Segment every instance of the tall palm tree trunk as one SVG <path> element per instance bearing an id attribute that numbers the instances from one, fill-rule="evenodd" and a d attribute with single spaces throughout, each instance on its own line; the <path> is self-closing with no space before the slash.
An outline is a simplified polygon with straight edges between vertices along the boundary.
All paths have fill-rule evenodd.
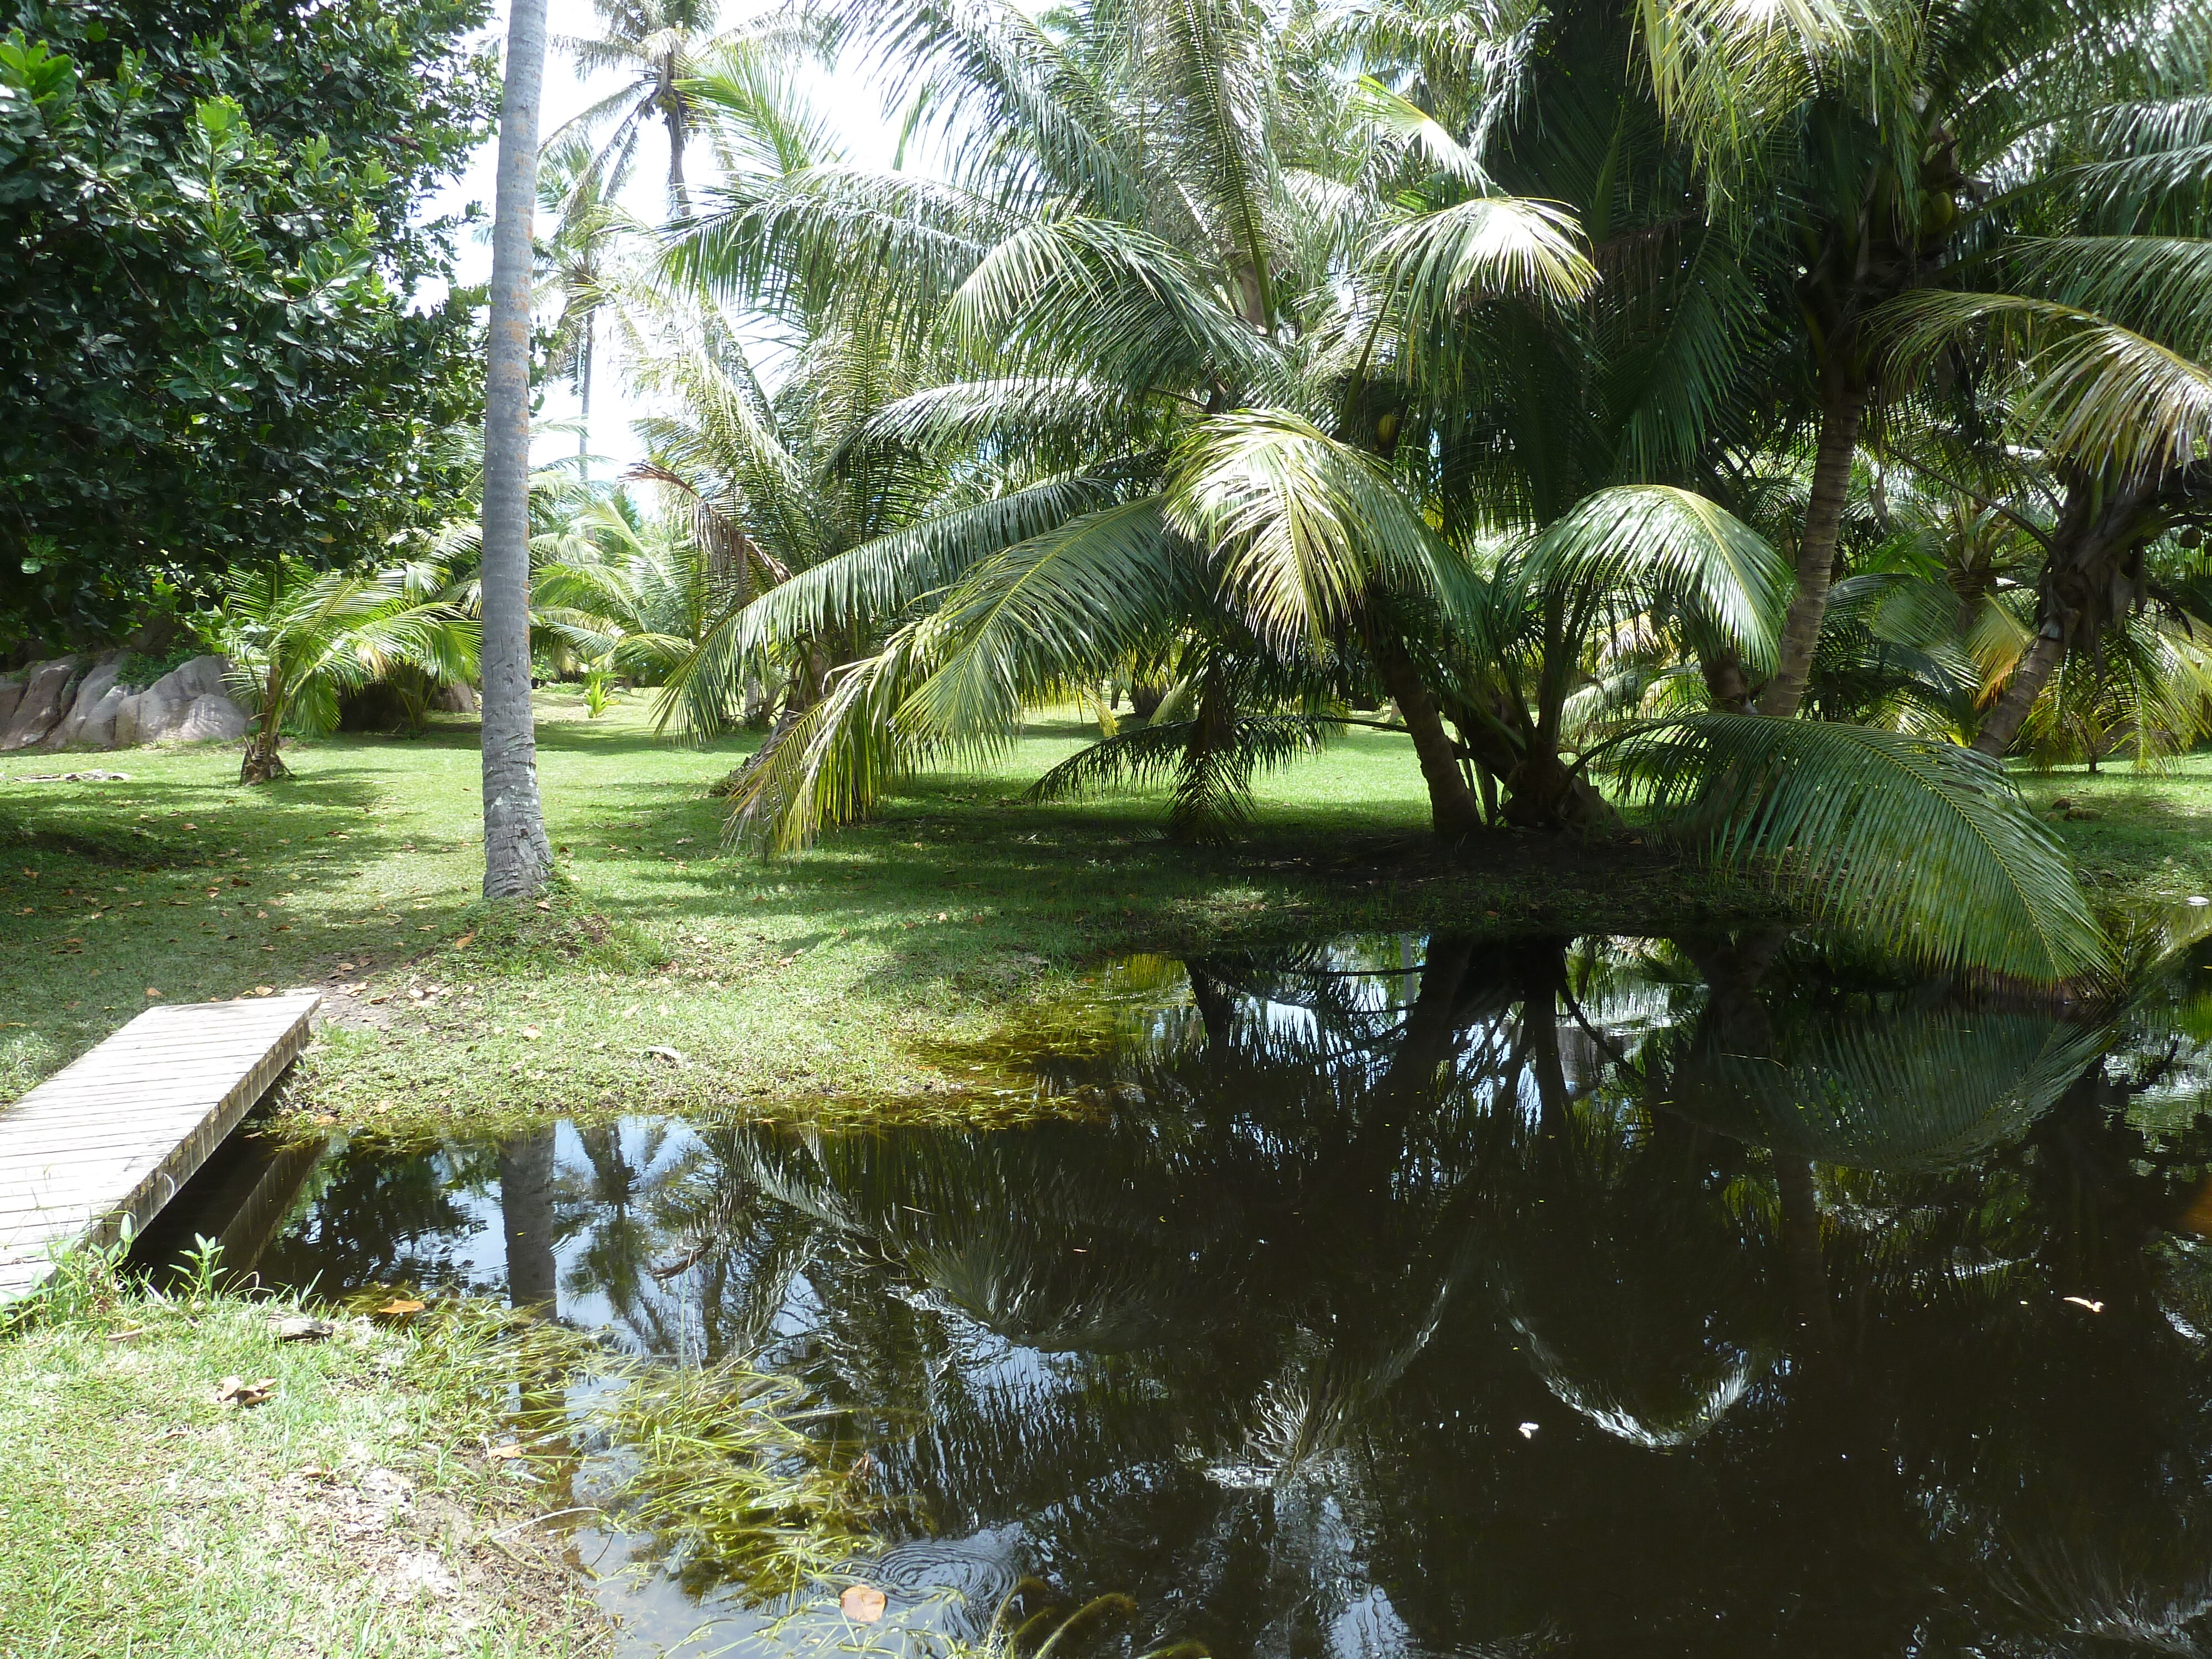
<path id="1" fill-rule="evenodd" d="M 1382 679 L 1407 725 L 1431 799 L 1433 829 L 1437 835 L 1455 837 L 1468 835 L 1482 827 L 1480 807 L 1459 767 L 1457 748 L 1445 727 L 1437 702 L 1395 640 L 1378 628 L 1370 640 L 1370 649 Z"/>
<path id="2" fill-rule="evenodd" d="M 580 396 L 579 445 L 579 461 L 587 461 L 589 452 L 589 429 L 595 336 L 595 312 L 586 312 L 584 320 L 584 337 L 580 349 L 578 388 Z"/>
<path id="3" fill-rule="evenodd" d="M 684 167 L 684 150 L 688 137 L 682 107 L 672 93 L 663 112 L 670 144 L 669 190 L 678 218 L 689 218 L 690 209 Z"/>
<path id="4" fill-rule="evenodd" d="M 531 694 L 528 603 L 528 383 L 532 300 L 532 219 L 535 204 L 540 88 L 545 52 L 545 0 L 513 0 L 501 115 L 487 374 L 481 583 L 483 697 L 481 731 L 486 897 L 499 898 L 532 895 L 544 886 L 551 861 L 538 786 Z"/>
<path id="5" fill-rule="evenodd" d="M 1838 368 L 1826 374 L 1809 497 L 1796 559 L 1797 586 L 1788 611 L 1775 672 L 1759 697 L 1758 712 L 1785 718 L 1796 715 L 1803 700 L 1832 585 L 1834 561 L 1858 434 L 1866 404 L 1866 386 L 1858 375 Z"/>
<path id="6" fill-rule="evenodd" d="M 2048 550 L 2039 586 L 2037 635 L 1976 735 L 1973 748 L 1985 755 L 2000 757 L 2009 750 L 2032 709 L 2074 641 L 2093 635 L 2139 594 L 2136 585 L 2125 580 L 2124 565 L 2144 541 L 2145 516 L 2160 492 L 2158 480 L 2144 477 L 2124 482 L 2073 477 Z"/>

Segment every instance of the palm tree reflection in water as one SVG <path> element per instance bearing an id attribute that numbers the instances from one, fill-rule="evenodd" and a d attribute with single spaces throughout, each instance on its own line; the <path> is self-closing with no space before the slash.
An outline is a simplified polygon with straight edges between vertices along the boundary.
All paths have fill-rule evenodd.
<path id="1" fill-rule="evenodd" d="M 1121 1590 L 1145 1609 L 1128 1641 L 1196 1637 L 1219 1655 L 1524 1652 L 1567 1642 L 1607 1652 L 2060 1652 L 2101 1641 L 2159 1653 L 2211 1648 L 2212 1248 L 2186 1225 L 2212 1153 L 2201 1106 L 2212 1062 L 2186 960 L 2106 1024 L 1811 954 L 1778 935 L 1680 941 L 1351 940 L 1267 958 L 1134 959 L 1104 976 L 1090 1041 L 1028 1055 L 1039 1089 L 1109 1106 L 1093 1120 L 965 1133 L 914 1129 L 830 1138 L 726 1122 L 565 1129 L 496 1157 L 513 1297 L 608 1326 L 640 1350 L 695 1359 L 744 1352 L 803 1376 L 873 1449 L 878 1477 L 939 1532 L 993 1557 L 979 1583 L 1036 1571 L 1077 1597 Z M 366 1177 L 341 1165 L 278 1251 L 281 1277 L 406 1261 L 449 1279 L 489 1221 L 483 1203 L 448 1202 L 447 1230 L 386 1165 L 380 1189 L 412 1195 L 407 1249 L 357 1236 L 378 1206 L 330 1207 Z M 457 1148 L 427 1156 L 488 1198 L 487 1159 Z"/>

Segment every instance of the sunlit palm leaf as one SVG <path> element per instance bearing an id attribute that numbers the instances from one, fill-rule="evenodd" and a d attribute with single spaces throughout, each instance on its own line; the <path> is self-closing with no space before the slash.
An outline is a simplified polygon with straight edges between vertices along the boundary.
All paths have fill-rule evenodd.
<path id="1" fill-rule="evenodd" d="M 1525 606 L 1532 595 L 1561 586 L 1592 592 L 1626 591 L 1694 607 L 1718 629 L 1747 662 L 1762 666 L 1772 661 L 1777 645 L 1777 626 L 1793 580 L 1791 568 L 1771 545 L 1717 503 L 1688 490 L 1658 485 L 1634 485 L 1603 490 L 1585 498 L 1539 538 L 1519 573 Z"/>
<path id="2" fill-rule="evenodd" d="M 1336 441 L 1297 416 L 1278 410 L 1249 410 L 1210 418 L 1196 427 L 1176 455 L 1167 486 L 1168 517 L 1176 528 L 1218 563 L 1224 586 L 1259 635 L 1285 653 L 1310 648 L 1352 617 L 1364 599 L 1379 586 L 1471 605 L 1474 574 L 1463 558 L 1438 537 L 1390 480 L 1376 458 Z"/>
<path id="3" fill-rule="evenodd" d="M 2185 464 L 2212 453 L 2212 368 L 2135 331 L 2077 307 L 2017 295 L 1929 290 L 1909 295 L 1887 307 L 1881 317 L 1893 339 L 1902 374 L 1912 377 L 1954 341 L 1974 331 L 1985 331 L 2001 361 L 2010 363 L 2021 385 L 2014 404 L 2014 418 L 2052 453 L 2098 466 L 2108 461 L 2124 469 L 2156 470 Z"/>
<path id="4" fill-rule="evenodd" d="M 1937 968 L 1969 967 L 2041 984 L 2100 978 L 2109 969 L 2109 948 L 2076 883 L 2064 848 L 2026 808 L 2000 763 L 1954 744 L 1859 726 L 1711 713 L 1632 733 L 1613 750 L 1613 764 L 1662 809 L 1695 807 L 1703 850 L 1725 866 L 1758 860 L 1819 914 Z"/>

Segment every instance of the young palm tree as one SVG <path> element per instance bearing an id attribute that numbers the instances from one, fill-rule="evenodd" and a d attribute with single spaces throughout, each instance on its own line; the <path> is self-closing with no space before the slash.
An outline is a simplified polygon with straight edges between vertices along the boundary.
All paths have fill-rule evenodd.
<path id="1" fill-rule="evenodd" d="M 542 887 L 552 866 L 536 775 L 529 630 L 529 386 L 532 305 L 532 222 L 538 165 L 538 102 L 544 58 L 544 0 L 512 0 L 501 115 L 487 363 L 481 580 L 483 638 L 482 757 L 487 897 L 528 896 Z"/>
<path id="2" fill-rule="evenodd" d="M 231 665 L 226 684 L 254 715 L 240 775 L 241 784 L 267 783 L 289 775 L 278 748 L 283 735 L 325 732 L 337 728 L 341 696 L 410 668 L 441 684 L 464 683 L 477 672 L 478 629 L 443 597 L 444 573 L 434 566 L 410 566 L 366 577 L 315 573 L 288 560 L 233 580 L 224 592 L 212 641 Z"/>

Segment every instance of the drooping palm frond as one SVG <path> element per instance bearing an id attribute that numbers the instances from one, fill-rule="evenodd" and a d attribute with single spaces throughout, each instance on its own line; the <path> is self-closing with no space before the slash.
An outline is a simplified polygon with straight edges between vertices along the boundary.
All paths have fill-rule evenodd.
<path id="1" fill-rule="evenodd" d="M 779 730 L 730 787 L 726 837 L 775 856 L 811 844 L 825 829 L 855 820 L 930 756 L 930 745 L 896 723 L 896 710 L 922 676 L 925 643 L 912 626 L 894 634 L 881 653 L 839 672 L 824 695 Z"/>
<path id="2" fill-rule="evenodd" d="M 671 230 L 665 257 L 670 278 L 785 318 L 804 318 L 842 295 L 853 300 L 855 276 L 867 275 L 866 298 L 879 327 L 918 338 L 992 246 L 1021 224 L 994 205 L 943 181 L 839 164 L 823 164 L 782 175 L 735 175 L 701 194 L 701 207 L 690 221 Z"/>
<path id="3" fill-rule="evenodd" d="M 985 558 L 1112 504 L 1143 477 L 1140 470 L 1124 466 L 1055 477 L 957 510 L 929 517 L 823 561 L 717 620 L 692 657 L 671 675 L 656 714 L 664 727 L 689 708 L 700 719 L 714 687 L 735 686 L 750 673 L 775 671 L 784 655 L 825 637 L 897 624 L 927 597 L 944 590 Z M 718 723 L 711 719 L 696 730 L 713 731 Z"/>
<path id="4" fill-rule="evenodd" d="M 2020 295 L 1923 289 L 1892 302 L 1881 319 L 1893 337 L 1900 374 L 1916 379 L 1941 351 L 1968 332 L 1983 332 L 2000 364 L 2011 369 L 2021 385 L 2012 402 L 2015 418 L 2053 459 L 2073 458 L 2094 467 L 2109 463 L 2123 470 L 2154 471 L 2185 465 L 2212 453 L 2212 368 L 2154 339 L 2081 307 Z"/>
<path id="5" fill-rule="evenodd" d="M 1458 313 L 1480 300 L 1508 295 L 1559 305 L 1571 303 L 1586 295 L 1598 276 L 1580 243 L 1581 229 L 1571 214 L 1554 205 L 1510 197 L 1485 196 L 1409 216 L 1382 232 L 1372 243 L 1368 259 L 1382 306 L 1402 314 L 1408 331 L 1418 335 L 1438 330 Z"/>
<path id="6" fill-rule="evenodd" d="M 1390 89 L 1370 76 L 1362 76 L 1356 83 L 1350 111 L 1431 167 L 1476 191 L 1487 194 L 1492 183 L 1477 152 L 1467 147 L 1428 111 Z"/>
<path id="7" fill-rule="evenodd" d="M 1081 216 L 1048 216 L 1024 223 L 981 256 L 948 306 L 947 318 L 972 350 L 997 352 L 1032 373 L 1090 374 L 1138 392 L 1150 389 L 1182 392 L 1215 382 L 1243 386 L 1267 374 L 1274 356 L 1267 342 L 1224 305 L 1190 254 L 1139 227 Z"/>
<path id="8" fill-rule="evenodd" d="M 972 568 L 952 586 L 924 626 L 938 660 L 931 674 L 898 708 L 900 724 L 951 743 L 989 745 L 1010 738 L 1026 706 L 1072 683 L 1103 675 L 1144 645 L 1161 637 L 1206 599 L 1201 572 L 1190 550 L 1170 528 L 1158 499 L 1140 498 L 1087 514 L 995 553 Z"/>
<path id="9" fill-rule="evenodd" d="M 1821 915 L 1936 968 L 1971 968 L 2040 984 L 2100 980 L 2110 969 L 2109 947 L 2075 881 L 2065 849 L 2026 808 L 2000 763 L 1952 744 L 1848 725 L 1711 713 L 1633 732 L 1610 748 L 1608 763 L 1662 811 L 1691 809 L 1698 849 L 1725 867 L 1758 862 Z"/>
<path id="10" fill-rule="evenodd" d="M 1601 490 L 1587 497 L 1539 538 L 1518 571 L 1524 606 L 1537 594 L 1566 588 L 1583 594 L 1638 590 L 1650 601 L 1689 605 L 1708 618 L 1747 662 L 1761 668 L 1773 661 L 1777 624 L 1793 577 L 1790 566 L 1767 542 L 1717 502 L 1687 490 L 1662 485 L 1633 485 Z"/>
<path id="11" fill-rule="evenodd" d="M 1343 729 L 1327 717 L 1299 714 L 1235 715 L 1222 730 L 1202 716 L 1177 720 L 1158 720 L 1090 744 L 1044 774 L 1027 792 L 1026 799 L 1048 802 L 1173 784 L 1170 826 L 1178 839 L 1198 841 L 1218 838 L 1249 820 L 1249 787 L 1253 775 L 1318 753 Z"/>
<path id="12" fill-rule="evenodd" d="M 1376 589 L 1395 589 L 1454 604 L 1468 604 L 1472 574 L 1464 559 L 1431 530 L 1372 455 L 1332 439 L 1308 422 L 1285 410 L 1247 410 L 1208 419 L 1194 427 L 1174 459 L 1167 485 L 1168 519 L 1183 536 L 1218 560 L 1224 586 L 1255 633 L 1280 653 L 1310 648 L 1352 618 L 1364 597 Z"/>
<path id="13" fill-rule="evenodd" d="M 2124 323 L 2195 359 L 2212 356 L 2212 237 L 2075 234 L 2023 238 L 2004 247 L 2004 258 L 2016 269 L 2021 289 Z"/>
<path id="14" fill-rule="evenodd" d="M 1771 138 L 1810 100 L 1826 90 L 1847 87 L 1882 126 L 1908 112 L 1929 21 L 1918 8 L 1869 0 L 1790 0 L 1778 6 L 1742 4 L 1737 0 L 1638 0 L 1638 31 L 1660 108 L 1695 149 L 1715 194 L 1740 204 L 1765 180 Z"/>
<path id="15" fill-rule="evenodd" d="M 875 449 L 896 447 L 932 453 L 1051 441 L 1086 446 L 1091 453 L 1111 449 L 1138 422 L 1121 387 L 1076 376 L 1033 376 L 949 382 L 927 388 L 884 406 L 858 428 L 828 463 L 834 469 Z"/>

